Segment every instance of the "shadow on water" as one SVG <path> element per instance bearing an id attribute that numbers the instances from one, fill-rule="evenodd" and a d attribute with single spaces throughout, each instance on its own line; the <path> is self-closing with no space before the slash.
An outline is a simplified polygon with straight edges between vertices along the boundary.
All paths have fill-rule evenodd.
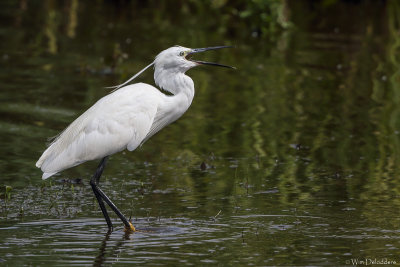
<path id="1" fill-rule="evenodd" d="M 356 208 L 343 205 L 336 214 L 327 214 L 310 210 L 312 214 L 324 214 L 320 217 L 306 214 L 300 215 L 296 209 L 278 214 L 257 214 L 256 209 L 252 212 L 238 211 L 236 215 L 228 216 L 223 214 L 204 220 L 196 220 L 185 218 L 160 219 L 156 218 L 139 219 L 134 222 L 139 231 L 134 233 L 125 232 L 121 223 L 115 220 L 116 229 L 112 232 L 108 232 L 103 218 L 96 219 L 84 218 L 61 220 L 52 220 L 44 219 L 13 224 L 0 228 L 2 232 L 2 250 L 9 265 L 17 265 L 28 263 L 36 266 L 53 262 L 60 264 L 70 264 L 102 266 L 116 263 L 125 264 L 157 264 L 162 260 L 164 264 L 208 264 L 222 262 L 229 264 L 240 264 L 248 260 L 256 261 L 263 265 L 268 265 L 274 262 L 288 263 L 289 259 L 283 258 L 279 260 L 268 257 L 263 257 L 259 255 L 289 254 L 294 250 L 304 252 L 289 260 L 293 265 L 306 260 L 316 264 L 322 260 L 328 264 L 335 264 L 334 255 L 345 257 L 351 253 L 354 248 L 353 240 L 358 240 L 359 244 L 374 243 L 384 245 L 378 250 L 374 250 L 375 256 L 380 257 L 395 249 L 393 245 L 399 242 L 399 230 L 386 229 L 372 225 L 361 225 L 357 222 L 344 224 L 339 214 L 346 213 L 348 217 L 357 216 Z M 335 206 L 340 204 L 319 203 L 320 209 L 330 209 L 329 205 Z M 363 248 L 368 252 L 369 248 Z"/>
<path id="2" fill-rule="evenodd" d="M 163 219 L 162 222 L 154 223 L 150 226 L 139 228 L 137 232 L 131 233 L 124 231 L 122 227 L 117 227 L 113 232 L 107 231 L 104 236 L 105 225 L 103 219 L 94 220 L 86 218 L 67 220 L 43 220 L 21 223 L 6 227 L 2 227 L 0 230 L 8 232 L 7 236 L 3 236 L 2 245 L 3 252 L 9 257 L 11 252 L 17 247 L 19 257 L 7 262 L 11 264 L 22 264 L 23 262 L 38 265 L 45 262 L 48 256 L 57 256 L 59 264 L 88 264 L 93 263 L 96 267 L 117 262 L 122 263 L 155 263 L 160 259 L 174 261 L 173 253 L 164 250 L 177 250 L 181 247 L 195 243 L 200 244 L 207 241 L 210 236 L 218 230 L 212 222 L 197 222 L 183 218 Z M 163 248 L 150 254 L 148 248 Z M 136 221 L 141 226 L 147 222 Z M 215 240 L 212 242 L 222 242 L 222 240 Z M 222 224 L 217 224 L 220 229 Z M 32 251 L 32 247 L 37 248 Z"/>
<path id="3" fill-rule="evenodd" d="M 110 239 L 111 231 L 107 231 L 107 232 L 99 248 L 99 252 L 94 261 L 93 266 L 101 266 L 104 264 L 105 260 L 105 253 L 107 245 L 107 241 Z M 125 237 L 128 238 L 128 236 Z"/>

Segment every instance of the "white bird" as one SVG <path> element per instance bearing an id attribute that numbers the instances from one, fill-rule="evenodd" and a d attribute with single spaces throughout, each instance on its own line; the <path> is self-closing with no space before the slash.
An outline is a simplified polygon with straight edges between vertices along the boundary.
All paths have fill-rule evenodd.
<path id="1" fill-rule="evenodd" d="M 109 156 L 126 149 L 133 151 L 160 130 L 183 115 L 191 104 L 194 96 L 194 81 L 184 73 L 197 65 L 211 65 L 232 68 L 232 67 L 216 63 L 192 60 L 191 56 L 195 53 L 229 47 L 223 46 L 193 49 L 179 46 L 175 46 L 160 52 L 152 63 L 121 85 L 116 86 L 117 90 L 102 98 L 74 121 L 52 142 L 39 159 L 35 165 L 43 171 L 42 179 L 46 179 L 59 172 L 91 160 L 102 159 L 90 183 L 107 223 L 109 230 L 113 227 L 103 201 L 107 203 L 122 220 L 127 230 L 136 231 L 133 226 L 104 193 L 98 186 L 99 180 Z M 145 83 L 138 83 L 122 87 L 131 81 L 152 65 L 154 65 L 154 81 L 159 87 L 171 93 L 171 95 L 164 94 L 157 88 Z"/>

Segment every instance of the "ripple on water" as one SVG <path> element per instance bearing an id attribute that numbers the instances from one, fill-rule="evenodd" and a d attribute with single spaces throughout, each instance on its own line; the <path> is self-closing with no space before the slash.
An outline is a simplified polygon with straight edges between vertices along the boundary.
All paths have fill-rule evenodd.
<path id="1" fill-rule="evenodd" d="M 115 221 L 116 227 L 112 233 L 107 233 L 103 218 L 94 219 L 90 218 L 82 218 L 71 220 L 42 220 L 18 223 L 17 225 L 0 228 L 9 234 L 3 235 L 2 248 L 7 251 L 1 259 L 12 265 L 24 262 L 29 262 L 36 265 L 45 262 L 88 264 L 107 262 L 111 263 L 115 261 L 129 263 L 139 263 L 163 260 L 170 261 L 183 260 L 182 258 L 194 256 L 207 256 L 206 252 L 194 253 L 184 248 L 188 246 L 200 246 L 209 243 L 222 243 L 230 238 L 216 238 L 217 233 L 229 225 L 218 223 L 213 224 L 208 221 L 195 221 L 184 218 L 178 218 L 158 220 L 139 220 L 134 223 L 140 226 L 135 234 L 129 234 L 124 231 L 119 221 Z"/>

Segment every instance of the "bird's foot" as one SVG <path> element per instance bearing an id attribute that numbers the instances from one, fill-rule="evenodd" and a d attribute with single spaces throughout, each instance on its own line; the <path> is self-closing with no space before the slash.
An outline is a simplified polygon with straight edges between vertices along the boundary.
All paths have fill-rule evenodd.
<path id="1" fill-rule="evenodd" d="M 129 223 L 129 227 L 127 226 L 125 226 L 125 231 L 128 232 L 132 232 L 130 233 L 135 232 L 138 231 L 136 229 L 130 221 Z"/>

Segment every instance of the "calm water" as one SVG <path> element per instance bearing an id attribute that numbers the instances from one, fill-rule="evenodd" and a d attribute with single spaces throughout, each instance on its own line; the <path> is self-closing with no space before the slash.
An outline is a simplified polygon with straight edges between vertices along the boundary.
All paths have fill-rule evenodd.
<path id="1" fill-rule="evenodd" d="M 400 36 L 400 6 L 398 1 L 323 1 L 317 4 L 306 1 L 269 1 L 277 12 L 279 26 L 271 22 L 252 5 L 248 14 L 221 1 L 197 3 L 193 1 L 170 2 L 96 1 L 90 5 L 77 0 L 50 1 L 2 1 L 0 8 L 0 140 L 0 263 L 9 266 L 34 265 L 105 265 L 130 263 L 154 265 L 257 265 L 350 265 L 357 260 L 383 260 L 400 262 Z M 54 136 L 97 100 L 110 91 L 104 87 L 120 83 L 151 62 L 157 52 L 176 44 L 191 47 L 234 44 L 236 49 L 207 53 L 197 58 L 237 66 L 237 71 L 208 67 L 199 67 L 188 72 L 195 82 L 196 96 L 190 109 L 181 119 L 152 138 L 139 151 L 119 153 L 111 157 L 100 186 L 141 231 L 129 235 L 124 232 L 122 223 L 114 217 L 115 230 L 110 235 L 88 182 L 98 162 L 90 162 L 63 172 L 44 182 L 34 164 L 45 148 L 47 138 Z M 154 84 L 151 71 L 147 71 L 138 81 Z"/>

